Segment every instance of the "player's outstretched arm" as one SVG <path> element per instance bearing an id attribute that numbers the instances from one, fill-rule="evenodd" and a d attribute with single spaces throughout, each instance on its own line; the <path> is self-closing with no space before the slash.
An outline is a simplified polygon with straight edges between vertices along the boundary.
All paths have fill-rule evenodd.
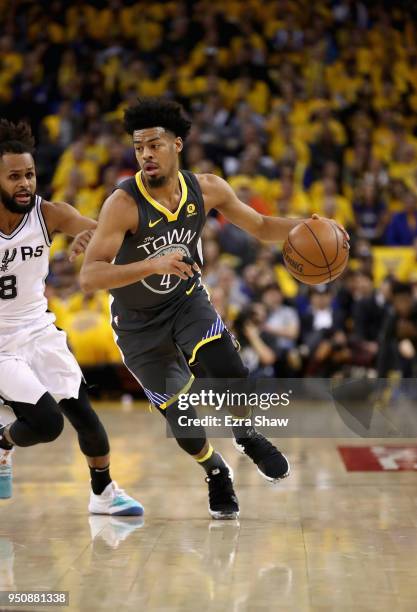
<path id="1" fill-rule="evenodd" d="M 123 287 L 139 281 L 153 274 L 175 274 L 184 280 L 194 275 L 190 265 L 182 262 L 182 253 L 176 252 L 158 258 L 126 264 L 114 264 L 113 261 L 121 247 L 125 236 L 129 232 L 136 233 L 138 226 L 138 210 L 133 200 L 123 190 L 116 190 L 106 201 L 101 210 L 97 228 L 87 248 L 80 275 L 80 284 L 83 291 L 89 292 L 101 289 L 110 289 Z"/>
<path id="2" fill-rule="evenodd" d="M 74 207 L 64 202 L 54 202 L 42 201 L 42 212 L 45 219 L 49 235 L 51 236 L 55 233 L 62 233 L 74 237 L 82 232 L 94 230 L 97 226 L 97 221 L 81 215 Z"/>
<path id="3" fill-rule="evenodd" d="M 287 239 L 288 234 L 295 226 L 304 221 L 302 218 L 297 219 L 268 216 L 262 215 L 238 199 L 237 195 L 225 180 L 213 174 L 199 174 L 197 178 L 202 189 L 206 213 L 214 208 L 223 214 L 227 220 L 244 230 L 258 239 L 264 241 L 283 241 Z M 336 223 L 339 228 L 344 234 L 347 240 L 349 240 L 349 236 L 344 228 Z M 318 218 L 318 215 L 312 214 L 313 218 Z"/>
<path id="4" fill-rule="evenodd" d="M 47 227 L 49 236 L 53 236 L 56 233 L 62 233 L 75 238 L 70 248 L 69 260 L 74 261 L 78 255 L 84 252 L 88 244 L 97 225 L 97 221 L 82 215 L 72 206 L 64 202 L 54 202 L 42 201 L 42 211 Z"/>
<path id="5" fill-rule="evenodd" d="M 240 200 L 227 182 L 218 176 L 210 174 L 200 174 L 198 178 L 203 194 L 205 204 L 206 212 L 214 208 L 223 214 L 227 220 L 244 230 L 258 239 L 264 241 L 281 241 L 286 239 L 288 234 L 292 228 L 299 224 L 304 219 L 293 219 L 274 217 L 270 217 L 262 215 Z"/>

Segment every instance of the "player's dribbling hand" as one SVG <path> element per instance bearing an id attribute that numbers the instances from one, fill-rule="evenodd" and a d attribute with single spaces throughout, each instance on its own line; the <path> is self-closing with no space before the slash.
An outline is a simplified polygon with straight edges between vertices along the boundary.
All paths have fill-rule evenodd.
<path id="1" fill-rule="evenodd" d="M 348 233 L 343 226 L 337 223 L 337 222 L 330 219 L 343 234 L 349 245 L 350 239 L 350 237 Z M 312 219 L 320 219 L 320 217 L 318 214 L 314 213 L 312 215 Z"/>
<path id="2" fill-rule="evenodd" d="M 184 261 L 184 255 L 179 250 L 157 258 L 152 261 L 154 268 L 154 274 L 173 274 L 180 277 L 181 279 L 186 280 L 193 277 L 196 272 L 200 272 L 200 268 L 195 262 L 187 264 L 188 258 Z"/>
<path id="3" fill-rule="evenodd" d="M 85 251 L 93 235 L 94 230 L 86 230 L 76 235 L 70 247 L 69 252 L 69 261 L 74 262 L 77 257 Z"/>

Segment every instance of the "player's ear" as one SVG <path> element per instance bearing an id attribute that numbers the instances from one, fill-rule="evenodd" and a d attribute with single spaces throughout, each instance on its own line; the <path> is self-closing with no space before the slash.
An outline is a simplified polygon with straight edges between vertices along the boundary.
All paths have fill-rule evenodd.
<path id="1" fill-rule="evenodd" d="M 181 137 L 176 137 L 175 142 L 176 149 L 177 153 L 180 153 L 183 149 L 183 141 Z"/>

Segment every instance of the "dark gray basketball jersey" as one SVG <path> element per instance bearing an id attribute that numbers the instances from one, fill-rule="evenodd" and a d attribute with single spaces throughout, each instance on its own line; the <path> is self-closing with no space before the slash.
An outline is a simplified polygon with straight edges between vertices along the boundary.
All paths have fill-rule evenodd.
<path id="1" fill-rule="evenodd" d="M 175 212 L 171 212 L 158 202 L 148 193 L 142 180 L 141 172 L 119 184 L 117 188 L 123 190 L 133 198 L 138 206 L 139 222 L 137 233 L 126 233 L 121 247 L 114 261 L 115 264 L 127 264 L 163 256 L 175 250 L 180 250 L 185 256 L 192 257 L 201 267 L 202 256 L 200 235 L 206 219 L 201 189 L 194 174 L 187 171 L 179 171 L 179 179 L 182 193 L 179 205 Z M 159 275 L 155 274 L 128 286 L 111 290 L 113 320 L 117 326 L 123 327 L 123 320 L 130 321 L 135 319 L 134 313 L 147 312 L 167 306 L 184 296 L 196 279 L 183 280 L 172 274 Z"/>

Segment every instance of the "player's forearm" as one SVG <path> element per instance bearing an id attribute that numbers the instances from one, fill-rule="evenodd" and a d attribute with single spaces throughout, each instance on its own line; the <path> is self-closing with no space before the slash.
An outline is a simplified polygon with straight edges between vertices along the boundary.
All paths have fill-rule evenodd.
<path id="1" fill-rule="evenodd" d="M 130 264 L 118 265 L 102 261 L 86 262 L 82 268 L 80 274 L 80 285 L 82 290 L 87 293 L 103 289 L 109 290 L 126 286 L 132 284 L 141 280 L 152 274 L 152 262 L 148 261 L 136 262 Z"/>
<path id="2" fill-rule="evenodd" d="M 297 219 L 262 216 L 262 222 L 257 232 L 257 239 L 264 241 L 283 241 L 287 239 L 288 234 L 295 226 L 304 221 L 304 219 Z"/>
<path id="3" fill-rule="evenodd" d="M 84 216 L 80 216 L 70 220 L 60 231 L 71 237 L 75 237 L 80 233 L 87 230 L 95 230 L 97 227 L 97 221 Z"/>

